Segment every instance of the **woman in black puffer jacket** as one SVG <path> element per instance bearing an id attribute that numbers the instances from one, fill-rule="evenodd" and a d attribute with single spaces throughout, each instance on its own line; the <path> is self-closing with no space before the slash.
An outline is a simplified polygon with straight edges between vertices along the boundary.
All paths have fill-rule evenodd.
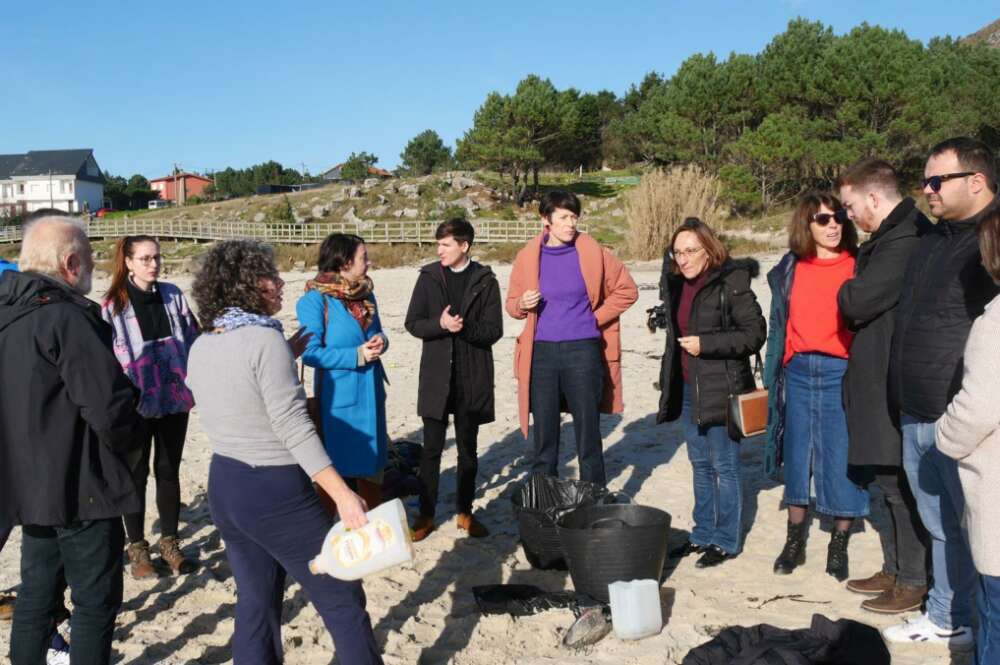
<path id="1" fill-rule="evenodd" d="M 696 218 L 688 218 L 675 230 L 663 266 L 660 288 L 663 315 L 660 324 L 668 331 L 660 375 L 661 397 L 657 420 L 660 424 L 681 418 L 694 475 L 694 524 L 689 540 L 671 552 L 672 558 L 702 552 L 697 567 L 715 566 L 740 552 L 741 498 L 739 442 L 729 437 L 726 424 L 729 395 L 750 392 L 756 387 L 749 359 L 762 348 L 766 338 L 766 323 L 749 282 L 760 270 L 754 259 L 732 260 L 711 228 Z"/>

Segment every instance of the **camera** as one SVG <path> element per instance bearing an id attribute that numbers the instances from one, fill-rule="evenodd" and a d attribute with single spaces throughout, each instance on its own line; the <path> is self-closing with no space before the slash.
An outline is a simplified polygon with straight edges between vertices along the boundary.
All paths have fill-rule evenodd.
<path id="1" fill-rule="evenodd" d="M 668 307 L 665 303 L 662 303 L 646 310 L 647 316 L 647 327 L 651 333 L 655 333 L 657 329 L 666 329 L 670 324 L 669 312 Z"/>

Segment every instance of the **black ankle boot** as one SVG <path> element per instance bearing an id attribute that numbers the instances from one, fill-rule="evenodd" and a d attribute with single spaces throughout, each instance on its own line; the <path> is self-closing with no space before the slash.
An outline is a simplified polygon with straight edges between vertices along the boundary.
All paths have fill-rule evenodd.
<path id="1" fill-rule="evenodd" d="M 787 535 L 785 544 L 779 556 L 775 561 L 773 570 L 775 574 L 789 574 L 797 567 L 804 564 L 806 559 L 805 546 L 807 524 L 805 520 L 798 524 L 789 522 L 787 526 Z"/>
<path id="2" fill-rule="evenodd" d="M 826 572 L 840 581 L 846 580 L 848 576 L 848 555 L 847 548 L 850 534 L 848 530 L 841 531 L 836 529 L 832 532 L 830 542 L 828 546 L 828 554 Z"/>

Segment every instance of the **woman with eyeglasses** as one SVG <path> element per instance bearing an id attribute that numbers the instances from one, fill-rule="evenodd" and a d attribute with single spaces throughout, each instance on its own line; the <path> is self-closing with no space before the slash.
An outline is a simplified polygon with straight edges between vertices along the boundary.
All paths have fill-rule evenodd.
<path id="1" fill-rule="evenodd" d="M 665 350 L 661 363 L 658 423 L 681 419 L 694 476 L 693 526 L 689 539 L 670 553 L 673 559 L 700 552 L 696 567 L 713 567 L 737 555 L 740 551 L 742 506 L 739 440 L 731 438 L 726 425 L 729 396 L 753 391 L 756 386 L 749 359 L 762 348 L 766 335 L 766 323 L 749 282 L 759 274 L 759 265 L 755 259 L 732 259 L 712 229 L 697 218 L 688 218 L 675 230 L 663 262 L 659 296 L 669 311 Z"/>
<path id="2" fill-rule="evenodd" d="M 810 193 L 801 198 L 789 224 L 789 251 L 767 275 L 772 297 L 765 369 L 765 385 L 769 390 L 769 417 L 765 461 L 766 470 L 773 474 L 783 465 L 785 486 L 784 499 L 788 512 L 787 540 L 773 567 L 776 574 L 789 574 L 804 562 L 811 477 L 816 489 L 815 511 L 833 517 L 835 526 L 828 546 L 826 572 L 842 582 L 848 575 L 847 539 L 854 518 L 868 515 L 868 494 L 848 474 L 848 433 L 842 397 L 842 384 L 853 336 L 839 310 L 837 295 L 842 284 L 853 276 L 858 236 L 839 200 L 826 193 Z"/>
<path id="3" fill-rule="evenodd" d="M 195 565 L 181 553 L 177 536 L 180 507 L 180 488 L 179 469 L 186 436 L 189 412 L 195 403 L 186 383 L 189 350 L 200 330 L 182 291 L 171 283 L 159 281 L 162 259 L 156 238 L 141 235 L 124 237 L 117 242 L 111 284 L 103 299 L 102 316 L 113 328 L 113 350 L 123 369 L 141 393 L 138 409 L 147 424 L 145 437 L 129 454 L 128 460 L 138 491 L 142 508 L 139 512 L 124 516 L 130 572 L 135 579 L 156 576 L 150 555 L 150 547 L 145 537 L 145 496 L 151 454 L 153 459 L 161 537 L 156 548 L 161 558 L 174 574 L 191 572 Z"/>

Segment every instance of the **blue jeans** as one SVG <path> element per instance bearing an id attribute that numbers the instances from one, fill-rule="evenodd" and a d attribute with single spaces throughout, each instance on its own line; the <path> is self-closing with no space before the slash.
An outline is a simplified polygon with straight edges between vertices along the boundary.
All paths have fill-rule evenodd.
<path id="1" fill-rule="evenodd" d="M 784 500 L 787 505 L 808 506 L 810 499 L 810 475 L 815 486 L 817 512 L 843 518 L 867 516 L 869 512 L 869 493 L 848 477 L 848 432 L 842 398 L 842 381 L 848 360 L 817 353 L 799 353 L 794 355 L 785 368 L 786 401 L 784 450 Z"/>
<path id="2" fill-rule="evenodd" d="M 694 420 L 691 398 L 691 388 L 684 384 L 681 419 L 683 424 L 688 454 L 693 469 L 694 507 L 692 515 L 694 524 L 689 541 L 697 545 L 715 545 L 730 554 L 737 554 L 740 549 L 742 502 L 740 470 L 740 443 L 730 439 L 724 425 L 699 426 Z"/>
<path id="3" fill-rule="evenodd" d="M 112 639 L 116 617 L 122 601 L 123 583 L 122 551 L 124 547 L 124 534 L 121 518 L 80 522 L 64 527 L 23 525 L 22 530 L 21 557 L 21 587 L 17 598 L 10 642 L 10 656 L 12 665 L 37 665 L 44 662 L 54 626 L 53 616 L 63 583 L 63 571 L 70 588 L 73 603 L 70 654 L 73 665 L 105 665 L 110 662 Z"/>
<path id="4" fill-rule="evenodd" d="M 214 454 L 210 466 L 208 492 L 212 518 L 224 540 L 226 553 L 237 587 L 235 626 L 232 643 L 234 665 L 276 665 L 282 662 L 281 617 L 286 571 L 299 583 L 323 620 L 334 641 L 337 660 L 344 665 L 370 665 L 382 663 L 365 606 L 365 595 L 360 581 L 344 582 L 324 574 L 314 575 L 308 570 L 308 562 L 319 553 L 332 521 L 321 505 L 306 474 L 296 465 L 254 467 L 230 458 Z"/>
<path id="5" fill-rule="evenodd" d="M 602 485 L 606 483 L 600 422 L 600 404 L 602 398 L 605 372 L 600 338 L 561 342 L 534 342 L 533 349 L 530 382 L 530 407 L 533 419 L 534 458 L 531 471 L 557 476 L 561 415 L 560 404 L 563 400 L 572 416 L 580 470 L 580 479 Z"/>
<path id="6" fill-rule="evenodd" d="M 978 604 L 980 623 L 977 638 L 976 665 L 991 665 L 995 663 L 1000 663 L 1000 577 L 980 575 L 979 580 L 979 597 Z"/>
<path id="7" fill-rule="evenodd" d="M 965 502 L 958 474 L 957 462 L 941 453 L 935 446 L 935 423 L 921 421 L 902 412 L 901 419 L 903 438 L 903 465 L 916 501 L 919 514 L 930 537 L 932 571 L 933 579 L 926 604 L 928 616 L 939 627 L 947 629 L 971 625 L 971 607 L 976 573 L 965 533 L 961 525 Z"/>

